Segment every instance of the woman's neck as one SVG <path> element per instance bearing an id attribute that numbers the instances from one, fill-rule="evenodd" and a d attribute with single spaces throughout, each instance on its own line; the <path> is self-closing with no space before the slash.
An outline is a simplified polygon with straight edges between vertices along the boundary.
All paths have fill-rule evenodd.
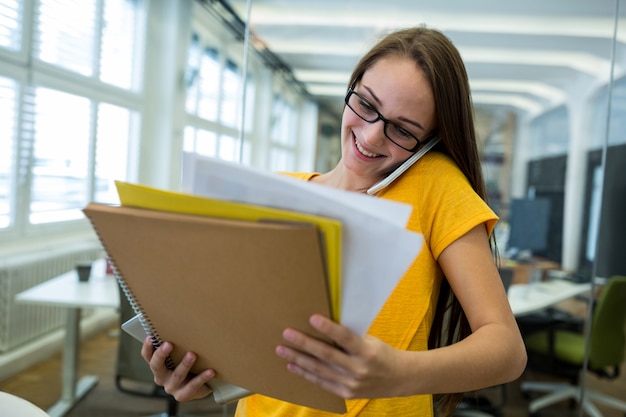
<path id="1" fill-rule="evenodd" d="M 321 175 L 312 178 L 313 182 L 323 185 L 343 190 L 362 193 L 366 193 L 367 191 L 375 182 L 370 179 L 361 178 L 348 175 L 337 166 L 330 171 Z"/>

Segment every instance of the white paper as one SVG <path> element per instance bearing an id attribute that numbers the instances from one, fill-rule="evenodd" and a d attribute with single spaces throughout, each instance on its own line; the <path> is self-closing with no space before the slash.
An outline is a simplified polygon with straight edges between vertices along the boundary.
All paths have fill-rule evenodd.
<path id="1" fill-rule="evenodd" d="M 241 165 L 215 159 L 185 154 L 183 165 L 183 191 L 202 196 L 266 206 L 323 216 L 339 220 L 342 224 L 342 256 L 341 323 L 360 335 L 364 334 L 407 269 L 417 256 L 423 243 L 422 235 L 404 229 L 413 208 L 408 205 L 376 198 L 365 194 L 343 191 Z"/>

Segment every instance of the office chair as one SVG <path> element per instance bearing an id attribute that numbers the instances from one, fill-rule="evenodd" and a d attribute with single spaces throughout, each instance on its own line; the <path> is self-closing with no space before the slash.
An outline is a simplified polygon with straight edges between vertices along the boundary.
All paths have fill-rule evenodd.
<path id="1" fill-rule="evenodd" d="M 153 375 L 148 365 L 141 356 L 141 343 L 132 336 L 124 331 L 120 331 L 115 378 L 116 388 L 121 392 L 146 398 L 163 399 L 166 403 L 166 411 L 149 417 L 183 417 L 179 412 L 179 404 L 174 397 L 166 393 L 163 388 L 155 384 Z M 136 315 L 125 295 L 120 288 L 120 325 L 131 318 Z M 224 417 L 228 411 L 228 406 L 217 406 L 222 410 Z M 207 406 L 213 409 L 216 405 L 209 402 Z M 191 417 L 188 413 L 186 417 Z"/>
<path id="2" fill-rule="evenodd" d="M 521 389 L 524 394 L 530 391 L 548 392 L 547 395 L 532 400 L 529 405 L 529 414 L 534 415 L 540 409 L 567 399 L 574 405 L 576 400 L 588 415 L 595 417 L 603 417 L 593 402 L 599 403 L 626 412 L 626 402 L 586 388 L 581 399 L 581 388 L 578 383 L 582 373 L 585 351 L 585 337 L 583 333 L 557 327 L 528 334 L 524 337 L 529 357 L 529 368 L 535 367 L 537 370 L 569 379 L 569 383 L 522 382 Z M 617 276 L 609 279 L 602 291 L 592 314 L 590 334 L 589 357 L 587 370 L 603 378 L 614 379 L 619 376 L 620 368 L 625 359 L 626 343 L 626 276 Z"/>
<path id="3" fill-rule="evenodd" d="M 154 378 L 147 364 L 140 355 L 141 347 L 141 343 L 125 332 L 120 330 L 115 377 L 115 383 L 118 390 L 123 393 L 150 398 L 159 398 L 165 400 L 166 404 L 166 412 L 158 416 L 169 417 L 174 417 L 178 416 L 178 402 L 170 395 L 154 383 Z M 135 314 L 124 293 L 120 289 L 120 323 L 123 323 L 134 316 Z"/>

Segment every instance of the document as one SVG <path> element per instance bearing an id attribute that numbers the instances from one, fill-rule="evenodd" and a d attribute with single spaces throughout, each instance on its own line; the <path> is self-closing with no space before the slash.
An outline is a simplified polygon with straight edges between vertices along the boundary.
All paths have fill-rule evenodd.
<path id="1" fill-rule="evenodd" d="M 385 302 L 420 251 L 423 243 L 422 235 L 404 229 L 413 208 L 408 205 L 390 201 L 363 194 L 344 191 L 221 160 L 189 154 L 184 155 L 182 177 L 183 191 L 203 196 L 302 212 L 338 220 L 342 223 L 341 246 L 342 250 L 341 273 L 341 323 L 360 335 L 365 334 Z"/>

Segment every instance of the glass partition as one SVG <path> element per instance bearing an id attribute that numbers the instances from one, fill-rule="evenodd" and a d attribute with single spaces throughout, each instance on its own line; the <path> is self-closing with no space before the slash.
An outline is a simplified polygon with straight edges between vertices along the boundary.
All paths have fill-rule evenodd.
<path id="1" fill-rule="evenodd" d="M 598 294 L 611 275 L 626 274 L 623 238 L 626 234 L 626 175 L 623 171 L 626 157 L 626 81 L 624 70 L 626 30 L 618 25 L 619 1 L 549 1 L 513 2 L 444 0 L 433 2 L 404 0 L 344 2 L 324 0 L 290 2 L 273 0 L 230 0 L 227 4 L 243 19 L 251 12 L 247 28 L 251 37 L 250 46 L 258 56 L 267 56 L 269 50 L 284 79 L 296 81 L 295 91 L 305 90 L 310 100 L 317 104 L 318 112 L 308 114 L 316 118 L 317 131 L 316 170 L 324 171 L 332 167 L 339 157 L 339 134 L 343 100 L 351 70 L 360 57 L 379 36 L 393 29 L 422 23 L 441 30 L 457 45 L 466 63 L 471 85 L 482 158 L 489 194 L 489 203 L 502 219 L 496 231 L 503 265 L 514 270 L 513 285 L 523 285 L 536 278 L 546 281 L 564 279 L 571 283 L 593 283 Z M 588 321 L 591 302 L 583 296 L 577 296 L 553 306 L 558 312 Z M 604 389 L 603 381 L 583 380 L 581 386 Z M 543 218 L 513 208 L 524 204 Z M 539 377 L 529 371 L 521 380 Z M 521 233 L 532 233 L 532 239 L 519 238 Z M 609 416 L 612 408 L 598 407 Z"/>

